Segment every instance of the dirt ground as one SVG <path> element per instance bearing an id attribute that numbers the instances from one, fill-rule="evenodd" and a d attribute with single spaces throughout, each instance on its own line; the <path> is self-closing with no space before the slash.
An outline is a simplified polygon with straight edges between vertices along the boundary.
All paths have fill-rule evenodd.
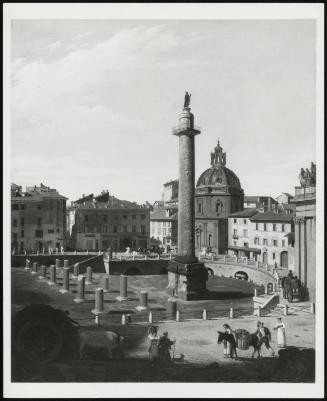
<path id="1" fill-rule="evenodd" d="M 24 361 L 17 355 L 13 355 L 12 381 L 35 382 L 187 382 L 254 382 L 291 381 L 312 381 L 312 375 L 301 376 L 301 368 L 297 380 L 293 370 L 293 376 L 281 375 L 276 338 L 276 333 L 273 329 L 277 319 L 273 315 L 260 318 L 272 332 L 273 340 L 271 344 L 275 352 L 275 357 L 263 346 L 261 359 L 251 359 L 252 349 L 238 351 L 238 360 L 225 359 L 223 355 L 223 346 L 217 344 L 217 331 L 222 329 L 222 325 L 226 322 L 234 329 L 242 328 L 254 333 L 258 317 L 243 317 L 235 319 L 217 318 L 210 320 L 190 320 L 178 322 L 171 321 L 158 324 L 160 334 L 167 329 L 170 338 L 176 339 L 176 345 L 171 351 L 175 359 L 171 366 L 151 368 L 148 357 L 148 341 L 146 335 L 148 324 L 138 322 L 133 318 L 133 323 L 125 326 L 121 325 L 119 320 L 101 318 L 99 327 L 94 325 L 94 317 L 90 312 L 93 306 L 92 296 L 94 289 L 90 290 L 88 302 L 76 305 L 73 301 L 74 294 L 60 294 L 57 288 L 50 287 L 45 283 L 41 283 L 29 273 L 20 269 L 14 269 L 12 278 L 13 300 L 13 313 L 28 302 L 43 303 L 69 310 L 72 317 L 78 319 L 80 324 L 86 328 L 97 330 L 112 330 L 126 337 L 125 357 L 109 360 L 103 356 L 103 351 L 90 350 L 86 359 L 81 360 L 75 355 L 63 355 L 55 362 L 43 366 Z M 308 350 L 315 350 L 315 315 L 304 313 L 300 315 L 283 316 L 283 320 L 286 324 L 287 346 Z M 134 310 L 138 302 L 136 295 L 140 287 L 141 276 L 129 279 L 130 299 L 129 304 L 115 302 L 113 298 L 119 294 L 112 282 L 111 294 L 105 304 L 107 312 L 113 311 L 113 304 L 119 311 Z M 160 296 L 154 298 L 150 295 L 155 302 L 150 302 L 154 308 L 165 308 Z M 217 310 L 231 304 L 223 299 L 214 301 Z M 151 282 L 147 282 L 147 288 L 151 288 Z M 154 281 L 161 276 L 152 276 Z M 204 307 L 202 303 L 198 311 Z M 100 285 L 95 283 L 95 288 Z"/>

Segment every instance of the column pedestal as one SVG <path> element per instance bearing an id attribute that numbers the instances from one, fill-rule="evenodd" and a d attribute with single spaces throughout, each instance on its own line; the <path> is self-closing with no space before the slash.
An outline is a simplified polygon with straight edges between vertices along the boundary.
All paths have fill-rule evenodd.
<path id="1" fill-rule="evenodd" d="M 172 295 L 187 301 L 195 300 L 208 299 L 209 292 L 206 288 L 206 283 L 208 279 L 208 273 L 203 263 L 200 262 L 188 263 L 179 262 L 175 260 L 169 262 L 167 270 L 168 270 L 168 282 L 167 291 Z"/>

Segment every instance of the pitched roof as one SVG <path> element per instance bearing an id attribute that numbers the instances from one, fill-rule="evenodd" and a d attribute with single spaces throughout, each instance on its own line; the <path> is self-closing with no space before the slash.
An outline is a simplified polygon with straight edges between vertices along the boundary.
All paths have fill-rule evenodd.
<path id="1" fill-rule="evenodd" d="M 244 210 L 232 213 L 233 214 L 229 214 L 229 217 L 251 217 L 257 213 L 258 213 L 256 209 L 254 208 L 245 208 Z"/>
<path id="2" fill-rule="evenodd" d="M 260 195 L 254 196 L 246 196 L 245 194 L 244 198 L 244 202 L 262 202 L 262 200 L 271 199 L 273 203 L 276 203 L 276 201 L 273 197 L 269 196 L 258 196 Z"/>
<path id="3" fill-rule="evenodd" d="M 282 213 L 276 213 L 273 211 L 268 211 L 263 213 L 258 213 L 251 217 L 250 220 L 256 222 L 272 222 L 276 221 L 281 222 L 286 222 L 290 223 L 294 217 L 290 214 Z"/>
<path id="4" fill-rule="evenodd" d="M 178 218 L 178 213 L 175 213 L 170 216 L 167 216 L 166 213 L 165 209 L 156 209 L 158 210 L 154 210 L 150 215 L 150 220 L 154 221 L 155 220 L 162 220 L 166 221 L 177 220 Z"/>

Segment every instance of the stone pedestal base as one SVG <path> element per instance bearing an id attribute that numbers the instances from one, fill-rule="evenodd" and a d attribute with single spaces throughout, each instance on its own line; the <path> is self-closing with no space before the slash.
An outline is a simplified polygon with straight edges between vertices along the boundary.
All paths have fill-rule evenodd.
<path id="1" fill-rule="evenodd" d="M 208 273 L 203 263 L 198 262 L 188 263 L 180 262 L 175 260 L 168 263 L 168 282 L 167 291 L 172 295 L 187 301 L 208 299 L 208 291 L 206 288 L 206 283 L 208 279 Z"/>

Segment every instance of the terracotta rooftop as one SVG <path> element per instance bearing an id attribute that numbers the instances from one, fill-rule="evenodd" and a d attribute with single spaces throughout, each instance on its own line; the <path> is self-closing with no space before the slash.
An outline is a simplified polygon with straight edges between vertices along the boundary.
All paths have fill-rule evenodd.
<path id="1" fill-rule="evenodd" d="M 272 222 L 276 221 L 281 222 L 286 222 L 290 223 L 291 222 L 293 218 L 292 214 L 280 213 L 276 213 L 273 211 L 269 211 L 262 213 L 258 213 L 249 219 L 254 222 Z"/>
<path id="2" fill-rule="evenodd" d="M 232 218 L 237 217 L 251 217 L 257 213 L 258 213 L 257 209 L 253 208 L 245 208 L 244 210 L 233 213 L 228 216 Z"/>

